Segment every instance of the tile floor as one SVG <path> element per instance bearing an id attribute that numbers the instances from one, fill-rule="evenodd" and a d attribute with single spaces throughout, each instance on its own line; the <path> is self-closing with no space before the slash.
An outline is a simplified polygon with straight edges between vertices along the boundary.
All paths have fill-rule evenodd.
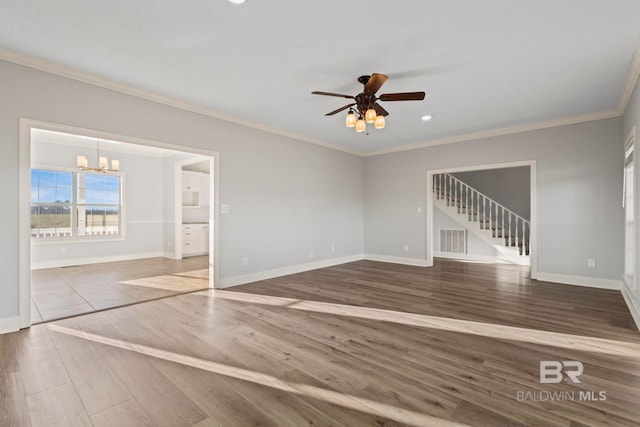
<path id="1" fill-rule="evenodd" d="M 208 256 L 199 256 L 176 260 L 161 258 L 113 262 L 36 270 L 32 270 L 32 287 L 31 310 L 32 323 L 38 323 L 154 299 L 208 288 Z"/>

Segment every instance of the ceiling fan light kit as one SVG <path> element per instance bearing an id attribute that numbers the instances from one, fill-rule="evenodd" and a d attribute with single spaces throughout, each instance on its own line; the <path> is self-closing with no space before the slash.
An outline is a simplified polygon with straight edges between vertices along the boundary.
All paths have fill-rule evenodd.
<path id="1" fill-rule="evenodd" d="M 350 108 L 349 112 L 346 117 L 346 127 L 350 128 L 354 128 L 356 126 L 357 118 L 354 111 L 351 109 Z"/>
<path id="2" fill-rule="evenodd" d="M 328 96 L 340 97 L 354 100 L 355 102 L 346 105 L 326 114 L 326 116 L 331 116 L 348 108 L 349 110 L 345 120 L 346 127 L 351 128 L 355 128 L 356 132 L 361 133 L 366 132 L 366 123 L 373 124 L 376 129 L 383 129 L 385 126 L 385 117 L 389 114 L 377 101 L 397 101 L 424 100 L 425 96 L 425 92 L 412 92 L 383 94 L 379 97 L 376 97 L 376 93 L 389 77 L 382 74 L 374 73 L 371 76 L 366 75 L 358 77 L 358 81 L 365 86 L 363 92 L 355 96 L 318 91 L 311 92 L 312 94 Z"/>

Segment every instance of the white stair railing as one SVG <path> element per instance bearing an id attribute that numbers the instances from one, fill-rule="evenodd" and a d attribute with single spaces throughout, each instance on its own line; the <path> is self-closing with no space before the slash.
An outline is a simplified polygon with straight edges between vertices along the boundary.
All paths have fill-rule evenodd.
<path id="1" fill-rule="evenodd" d="M 446 200 L 447 206 L 455 206 L 458 214 L 466 214 L 469 222 L 478 222 L 481 229 L 490 230 L 492 237 L 503 239 L 505 246 L 517 248 L 520 255 L 529 255 L 530 247 L 530 222 L 474 188 L 447 173 L 433 175 L 433 188 L 434 196 L 440 200 Z"/>

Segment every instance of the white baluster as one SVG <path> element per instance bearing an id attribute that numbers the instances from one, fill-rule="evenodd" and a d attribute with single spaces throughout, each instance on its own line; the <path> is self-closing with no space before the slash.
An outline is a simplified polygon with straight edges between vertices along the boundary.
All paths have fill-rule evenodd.
<path id="1" fill-rule="evenodd" d="M 448 174 L 446 174 L 445 177 L 445 194 L 447 205 L 448 206 L 449 206 L 450 198 L 449 196 L 450 192 L 450 178 Z"/>
<path id="2" fill-rule="evenodd" d="M 490 219 L 489 224 L 489 228 L 491 231 L 491 236 L 496 237 L 496 227 L 492 224 L 495 224 L 496 220 L 496 215 L 495 211 L 496 207 L 495 201 L 494 203 L 493 200 L 489 206 L 489 215 Z"/>
<path id="3" fill-rule="evenodd" d="M 487 222 L 486 224 L 487 216 L 487 200 L 486 196 L 483 197 L 484 201 L 484 210 L 483 221 L 484 227 L 486 230 L 487 226 Z"/>
<path id="4" fill-rule="evenodd" d="M 474 212 L 474 221 L 479 221 L 479 194 L 474 190 L 473 194 L 475 207 Z"/>

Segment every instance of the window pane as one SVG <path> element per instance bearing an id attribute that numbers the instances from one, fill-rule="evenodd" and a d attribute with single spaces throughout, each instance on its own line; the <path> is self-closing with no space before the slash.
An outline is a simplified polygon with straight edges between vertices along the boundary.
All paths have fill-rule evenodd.
<path id="1" fill-rule="evenodd" d="M 69 186 L 69 188 L 57 188 L 56 193 L 56 201 L 58 202 L 71 203 L 72 199 L 72 190 Z"/>
<path id="2" fill-rule="evenodd" d="M 105 187 L 105 178 L 107 178 L 103 175 L 98 175 L 92 174 L 91 177 L 90 184 L 86 186 L 88 187 L 86 188 L 97 189 L 104 189 Z"/>
<path id="3" fill-rule="evenodd" d="M 120 196 L 119 189 L 115 189 L 117 190 L 107 190 L 107 191 L 105 195 L 105 199 L 104 203 L 109 204 L 113 204 L 118 205 L 120 202 Z"/>
<path id="4" fill-rule="evenodd" d="M 32 169 L 31 172 L 31 184 L 32 188 L 38 186 L 39 178 L 40 171 L 36 169 Z"/>
<path id="5" fill-rule="evenodd" d="M 56 186 L 58 187 L 69 188 L 69 190 L 72 186 L 72 173 L 70 172 L 56 172 Z"/>
<path id="6" fill-rule="evenodd" d="M 45 205 L 33 206 L 31 209 L 31 218 L 32 236 L 37 237 L 51 237 L 72 236 L 72 226 L 69 206 Z"/>
<path id="7" fill-rule="evenodd" d="M 55 202 L 56 196 L 56 191 L 55 187 L 39 187 L 38 190 L 38 202 L 47 203 L 51 203 Z"/>
<path id="8" fill-rule="evenodd" d="M 40 186 L 55 187 L 56 185 L 56 172 L 52 171 L 42 170 L 40 170 L 39 177 L 39 181 L 38 185 Z"/>
<path id="9" fill-rule="evenodd" d="M 79 235 L 94 236 L 102 236 L 119 235 L 119 209 L 117 208 L 105 206 L 94 206 L 96 207 L 84 208 L 78 208 L 79 217 L 85 217 L 85 227 L 79 229 L 78 231 Z"/>
<path id="10" fill-rule="evenodd" d="M 31 170 L 31 176 L 32 180 L 31 187 L 31 202 L 49 203 L 71 201 L 71 191 L 73 174 L 70 172 L 61 172 L 42 170 Z"/>

